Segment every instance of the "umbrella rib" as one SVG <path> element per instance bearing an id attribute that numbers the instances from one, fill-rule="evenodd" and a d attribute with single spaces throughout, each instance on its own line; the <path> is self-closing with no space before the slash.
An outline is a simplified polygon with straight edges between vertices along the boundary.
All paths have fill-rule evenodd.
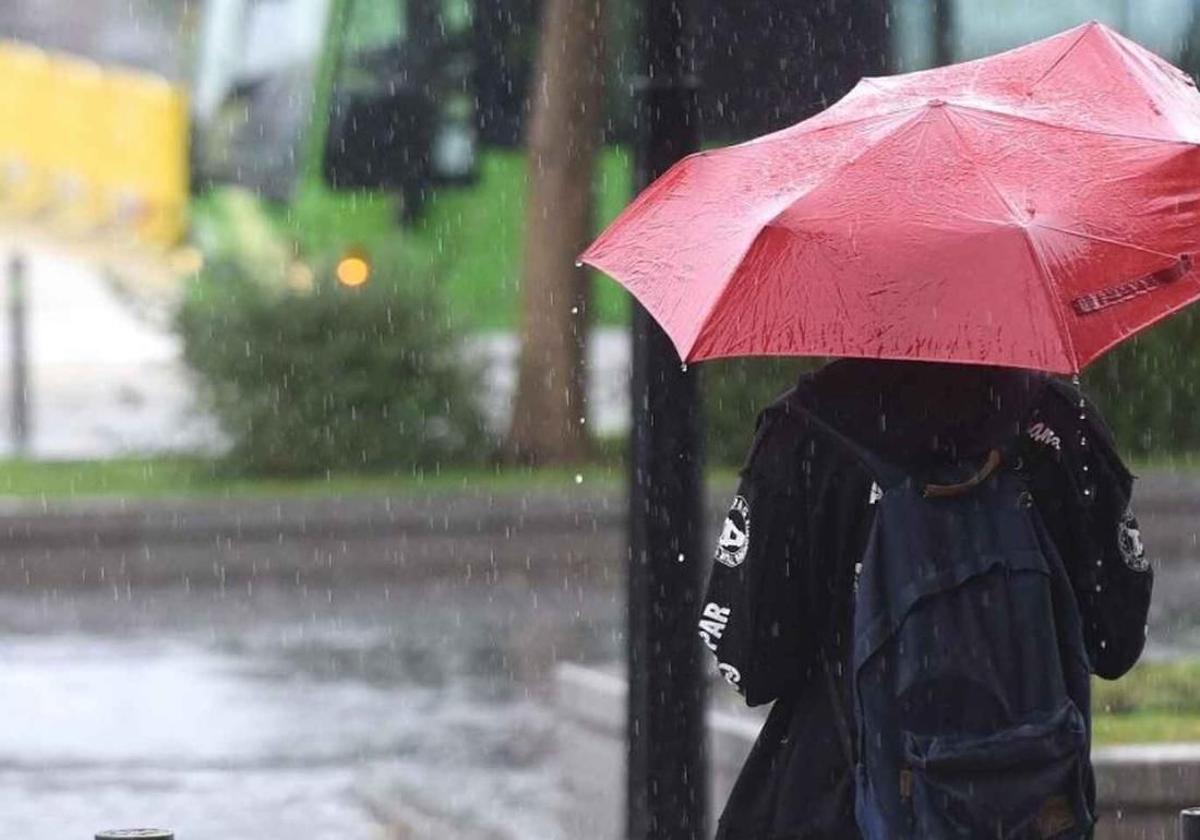
<path id="1" fill-rule="evenodd" d="M 959 102 L 949 103 L 951 110 L 971 110 L 996 116 L 1009 118 L 1060 130 L 1097 136 L 1170 145 L 1200 146 L 1200 142 L 1178 138 L 1158 137 L 1075 126 L 1032 117 L 1028 115 L 978 105 Z"/>
<path id="2" fill-rule="evenodd" d="M 1195 85 L 1186 74 L 1152 54 L 1140 55 L 1133 49 L 1134 45 L 1123 37 L 1117 37 L 1111 32 L 1106 31 L 1104 35 L 1106 39 L 1117 51 L 1121 57 L 1121 64 L 1126 74 L 1133 82 L 1144 90 L 1145 86 L 1139 76 L 1139 72 L 1147 73 L 1158 82 L 1168 82 L 1183 83 L 1194 89 Z"/>
<path id="3" fill-rule="evenodd" d="M 894 139 L 904 130 L 922 124 L 926 109 L 905 109 L 892 112 L 889 116 L 902 113 L 906 110 L 911 110 L 920 118 L 900 121 L 889 132 L 867 146 L 859 153 L 839 166 L 819 183 L 811 185 L 800 195 L 790 195 L 778 210 L 774 211 L 751 238 L 735 263 L 734 273 L 730 277 L 731 281 L 737 277 L 737 268 L 760 239 L 764 231 L 773 227 L 780 227 L 776 223 L 781 214 L 819 188 L 826 185 L 885 143 Z M 706 308 L 698 322 L 698 326 L 688 345 L 686 361 L 694 349 L 714 313 L 727 296 L 732 286 L 731 282 L 724 285 Z"/>
<path id="4" fill-rule="evenodd" d="M 927 108 L 913 108 L 891 112 L 886 116 L 893 116 L 911 110 L 918 119 L 901 120 L 888 132 L 867 145 L 857 154 L 842 163 L 816 183 L 810 185 L 800 193 L 788 196 L 787 200 L 780 209 L 772 214 L 763 225 L 763 229 L 774 225 L 781 214 L 819 189 L 828 185 L 850 169 L 870 153 L 877 150 L 886 143 L 895 139 L 903 131 L 923 124 Z"/>
<path id="5" fill-rule="evenodd" d="M 1058 329 L 1061 346 L 1068 357 L 1073 369 L 1078 369 L 1077 355 L 1070 339 L 1070 333 L 1058 303 L 1058 298 L 1061 298 L 1061 288 L 1047 265 L 1027 225 L 995 184 L 985 169 L 978 164 L 969 146 L 959 131 L 951 115 L 953 109 L 946 109 L 946 119 L 965 157 L 971 166 L 991 189 L 1013 216 L 1006 225 L 1018 228 L 1022 232 L 1035 263 L 1041 272 L 1046 282 L 1058 295 L 1053 294 L 1047 289 L 1047 299 Z"/>
<path id="6" fill-rule="evenodd" d="M 986 184 L 1003 206 L 1008 210 L 1010 217 L 1006 223 L 1020 223 L 1020 214 L 983 168 L 979 166 L 972 152 L 971 148 L 962 135 L 952 116 L 952 109 L 946 109 L 946 120 L 967 160 L 972 168 Z"/>
<path id="7" fill-rule="evenodd" d="M 1056 226 L 1040 222 L 1035 219 L 1030 221 L 1029 225 L 1060 233 L 1135 251 L 1146 254 L 1171 259 L 1177 259 L 1179 255 L 1159 251 L 1136 244 L 1113 239 L 1084 232 Z"/>
<path id="8" fill-rule="evenodd" d="M 1091 25 L 1085 25 L 1080 33 L 1055 61 L 1035 80 L 1028 86 L 1028 92 L 1030 93 L 1055 70 L 1063 63 L 1090 32 L 1094 27 Z"/>
<path id="9" fill-rule="evenodd" d="M 1078 357 L 1073 343 L 1070 338 L 1070 333 L 1059 305 L 1062 290 L 1046 262 L 1037 244 L 1028 227 L 1024 225 L 1018 225 L 1025 239 L 1032 256 L 1048 285 L 1053 288 L 1056 294 L 1052 294 L 1048 288 L 1046 296 L 1060 333 L 1060 341 L 1074 371 L 1079 371 Z"/>

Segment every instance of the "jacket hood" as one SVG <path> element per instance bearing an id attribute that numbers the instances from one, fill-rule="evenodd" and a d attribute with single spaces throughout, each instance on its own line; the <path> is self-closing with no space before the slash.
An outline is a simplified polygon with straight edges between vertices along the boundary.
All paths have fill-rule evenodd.
<path id="1" fill-rule="evenodd" d="M 820 419 L 887 460 L 900 464 L 978 456 L 993 448 L 1003 448 L 1017 438 L 1049 380 L 1045 374 L 1016 369 L 970 365 L 902 361 L 845 359 L 830 363 L 818 371 L 802 376 L 796 388 L 783 398 L 795 408 L 814 413 Z"/>

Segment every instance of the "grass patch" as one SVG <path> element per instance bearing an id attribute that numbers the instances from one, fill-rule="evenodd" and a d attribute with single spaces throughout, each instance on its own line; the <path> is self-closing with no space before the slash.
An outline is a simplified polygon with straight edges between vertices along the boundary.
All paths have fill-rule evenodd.
<path id="1" fill-rule="evenodd" d="M 1162 712 L 1140 712 L 1127 715 L 1110 715 L 1097 712 L 1093 720 L 1093 741 L 1097 746 L 1142 743 L 1200 742 L 1200 715 L 1185 715 Z"/>
<path id="2" fill-rule="evenodd" d="M 624 471 L 619 465 L 596 464 L 578 468 L 530 469 L 514 467 L 434 470 L 369 474 L 332 473 L 324 477 L 255 479 L 230 476 L 216 462 L 196 458 L 156 458 L 69 462 L 0 461 L 0 496 L 22 499 L 61 499 L 98 497 L 119 498 L 221 498 L 410 495 L 461 492 L 518 492 L 524 490 L 567 490 L 573 487 L 615 489 L 623 487 Z"/>
<path id="3" fill-rule="evenodd" d="M 1118 681 L 1093 680 L 1094 739 L 1098 743 L 1164 742 L 1175 741 L 1200 741 L 1200 660 L 1142 661 Z"/>
<path id="4" fill-rule="evenodd" d="M 1148 660 L 1140 662 L 1123 677 L 1115 681 L 1093 680 L 1093 705 L 1096 710 L 1116 715 L 1144 712 L 1183 713 L 1200 716 L 1200 658 L 1163 661 Z"/>
<path id="5" fill-rule="evenodd" d="M 1200 452 L 1187 452 L 1183 453 L 1148 455 L 1131 458 L 1130 468 L 1136 476 L 1150 472 L 1159 471 L 1190 473 L 1200 471 Z"/>
<path id="6" fill-rule="evenodd" d="M 232 475 L 228 467 L 213 459 L 177 456 L 76 461 L 46 461 L 0 460 L 0 497 L 23 499 L 68 499 L 74 497 L 148 498 L 394 495 L 464 492 L 512 492 L 579 488 L 621 493 L 627 486 L 624 438 L 606 438 L 594 442 L 592 462 L 575 467 L 476 466 L 418 470 L 413 469 L 370 473 L 333 472 L 325 476 L 285 478 L 255 478 Z M 728 468 L 713 468 L 707 471 L 709 496 L 722 501 L 737 480 L 736 472 Z"/>

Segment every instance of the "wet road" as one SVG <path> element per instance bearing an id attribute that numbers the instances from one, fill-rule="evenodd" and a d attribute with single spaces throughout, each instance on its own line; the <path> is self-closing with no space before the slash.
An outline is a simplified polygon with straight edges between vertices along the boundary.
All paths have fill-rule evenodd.
<path id="1" fill-rule="evenodd" d="M 7 837 L 85 837 L 103 827 L 149 825 L 172 826 L 182 840 L 277 837 L 311 840 L 384 837 L 369 800 L 392 802 L 416 813 L 449 813 L 458 824 L 489 830 L 497 837 L 556 839 L 556 812 L 564 804 L 552 761 L 553 730 L 546 703 L 549 669 L 557 658 L 605 659 L 620 647 L 614 632 L 620 609 L 614 593 L 511 587 L 448 588 L 435 583 L 401 592 L 255 590 L 254 596 L 149 592 L 128 601 L 93 595 L 41 599 L 0 597 L 0 775 L 0 822 Z"/>
<path id="2" fill-rule="evenodd" d="M 499 585 L 430 582 L 399 591 L 365 588 L 304 590 L 256 586 L 252 596 L 235 592 L 135 590 L 131 599 L 98 593 L 0 598 L 0 837 L 87 837 L 102 827 L 153 825 L 172 826 L 182 840 L 286 837 L 295 840 L 382 840 L 380 802 L 411 815 L 445 815 L 471 837 L 561 840 L 556 814 L 569 806 L 554 766 L 554 726 L 549 711 L 550 672 L 556 660 L 610 661 L 621 652 L 619 590 L 544 583 Z M 1163 599 L 1151 623 L 1151 654 L 1161 654 L 1195 639 L 1197 618 Z"/>

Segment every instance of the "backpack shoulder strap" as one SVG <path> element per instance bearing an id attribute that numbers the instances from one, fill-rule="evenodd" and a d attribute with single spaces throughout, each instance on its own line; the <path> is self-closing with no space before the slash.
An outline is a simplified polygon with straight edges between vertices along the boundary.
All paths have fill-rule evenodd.
<path id="1" fill-rule="evenodd" d="M 853 455 L 873 477 L 882 490 L 886 490 L 903 482 L 907 476 L 902 469 L 882 458 L 811 411 L 805 411 L 805 417 L 813 426 L 835 440 Z"/>
<path id="2" fill-rule="evenodd" d="M 848 766 L 853 772 L 856 762 L 851 732 L 846 716 L 841 693 L 838 689 L 835 677 L 829 659 L 822 649 L 821 656 L 821 666 L 824 673 L 826 688 L 843 754 Z"/>

